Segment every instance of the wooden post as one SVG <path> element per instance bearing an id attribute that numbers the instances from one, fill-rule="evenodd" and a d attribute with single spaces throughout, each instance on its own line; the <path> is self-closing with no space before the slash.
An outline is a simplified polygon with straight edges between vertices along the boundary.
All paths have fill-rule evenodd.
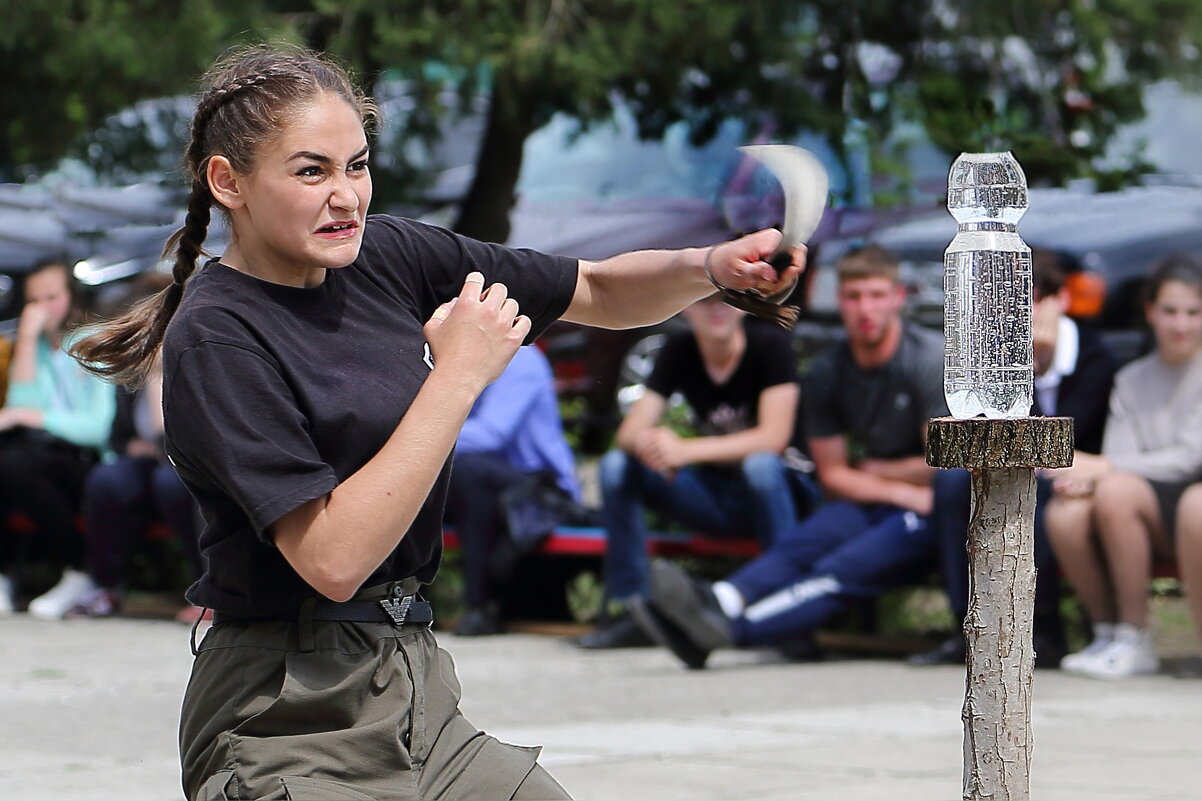
<path id="1" fill-rule="evenodd" d="M 928 429 L 927 463 L 938 468 L 967 468 L 971 472 L 972 499 L 967 542 L 970 570 L 970 604 L 963 628 L 966 640 L 966 692 L 962 715 L 964 726 L 963 801 L 1029 801 L 1032 742 L 1030 733 L 1031 695 L 1034 668 L 1033 633 L 1035 578 L 1033 532 L 1035 501 L 1035 468 L 1072 465 L 1073 433 L 1071 418 L 1025 418 L 1007 419 L 932 419 Z"/>

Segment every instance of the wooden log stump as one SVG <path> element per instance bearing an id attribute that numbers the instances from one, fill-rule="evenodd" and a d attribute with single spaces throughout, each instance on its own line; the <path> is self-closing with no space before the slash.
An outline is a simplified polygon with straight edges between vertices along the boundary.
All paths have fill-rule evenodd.
<path id="1" fill-rule="evenodd" d="M 1028 801 L 1032 742 L 1030 734 L 1031 696 L 1034 669 L 1033 632 L 1035 577 L 1033 534 L 1036 467 L 1070 467 L 1073 453 L 1072 420 L 1068 418 L 965 419 L 935 418 L 928 426 L 927 463 L 938 468 L 969 468 L 972 488 L 971 512 L 967 533 L 970 574 L 970 603 L 964 626 L 966 642 L 966 692 L 962 716 L 964 724 L 964 801 Z"/>

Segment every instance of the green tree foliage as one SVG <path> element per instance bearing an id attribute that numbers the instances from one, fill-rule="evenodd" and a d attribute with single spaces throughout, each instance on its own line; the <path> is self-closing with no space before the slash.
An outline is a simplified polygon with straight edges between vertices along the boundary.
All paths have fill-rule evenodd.
<path id="1" fill-rule="evenodd" d="M 584 124 L 608 117 L 615 92 L 635 111 L 642 136 L 655 137 L 675 122 L 688 122 L 696 140 L 705 140 L 725 117 L 741 118 L 751 129 L 787 136 L 804 127 L 824 134 L 848 162 L 853 147 L 870 150 L 874 175 L 900 171 L 892 133 L 900 121 L 917 122 L 935 144 L 948 152 L 1013 149 L 1033 183 L 1059 183 L 1076 176 L 1108 177 L 1102 158 L 1118 126 L 1142 117 L 1141 85 L 1168 75 L 1188 75 L 1197 65 L 1197 50 L 1190 42 L 1202 19 L 1202 0 L 1014 0 L 1002 5 L 971 0 L 826 0 L 738 3 L 727 0 L 426 0 L 313 0 L 314 14 L 307 17 L 300 33 L 313 43 L 345 56 L 369 75 L 391 68 L 415 82 L 419 98 L 429 99 L 449 77 L 464 100 L 486 90 L 491 94 L 488 123 L 475 181 L 462 208 L 458 228 L 483 238 L 504 240 L 525 138 L 558 111 L 573 115 Z M 433 118 L 418 113 L 411 119 L 417 130 L 434 130 Z M 1136 173 L 1143 167 L 1137 157 L 1119 166 L 1119 172 Z"/>
<path id="2" fill-rule="evenodd" d="M 186 90 L 215 53 L 239 39 L 297 38 L 349 61 L 369 88 L 381 89 L 400 80 L 413 103 L 403 120 L 407 137 L 436 136 L 452 95 L 465 110 L 487 97 L 487 121 L 473 184 L 462 206 L 458 229 L 485 239 L 504 240 L 526 137 L 557 113 L 570 114 L 584 126 L 608 118 L 616 95 L 635 113 L 641 135 L 655 137 L 673 123 L 686 122 L 697 142 L 710 137 L 723 119 L 740 118 L 752 132 L 785 138 L 804 128 L 824 134 L 847 162 L 869 155 L 878 200 L 886 175 L 904 184 L 896 133 L 900 123 L 915 124 L 950 156 L 960 151 L 1013 149 L 1033 183 L 1059 183 L 1076 175 L 1118 179 L 1141 168 L 1138 157 L 1118 164 L 1102 161 L 1116 128 L 1142 116 L 1141 86 L 1152 79 L 1194 74 L 1202 0 L 1011 0 L 1004 4 L 959 0 L 674 0 L 188 0 L 1 0 L 0 59 L 7 79 L 0 91 L 0 172 L 17 164 L 48 164 L 82 133 L 135 99 Z M 414 182 L 414 174 L 394 169 L 379 178 Z M 108 153 L 132 145 L 107 143 Z"/>
<path id="3" fill-rule="evenodd" d="M 1142 87 L 1150 81 L 1169 76 L 1195 82 L 1200 65 L 1196 42 L 1202 17 L 1200 0 L 1013 0 L 1005 4 L 979 3 L 968 0 L 929 2 L 921 38 L 903 45 L 915 68 L 905 101 L 894 104 L 899 113 L 916 113 L 934 142 L 949 152 L 1012 149 L 1034 183 L 1058 184 L 1072 177 L 1089 176 L 1106 183 L 1125 180 L 1144 168 L 1138 157 L 1116 166 L 1103 160 L 1116 129 L 1143 116 Z"/>
<path id="4" fill-rule="evenodd" d="M 229 0 L 195 0 L 166 2 L 149 0 L 0 0 L 0 73 L 5 77 L 0 92 L 0 172 L 8 172 L 18 165 L 29 167 L 47 166 L 63 155 L 74 140 L 99 125 L 107 116 L 140 99 L 190 89 L 197 74 L 205 68 L 233 32 L 243 29 L 247 4 Z"/>
<path id="5" fill-rule="evenodd" d="M 792 27 L 797 3 L 780 0 L 734 3 L 724 0 L 531 0 L 522 3 L 509 0 L 313 0 L 319 16 L 308 18 L 301 32 L 308 41 L 343 56 L 369 76 L 390 69 L 413 83 L 417 97 L 427 100 L 451 82 L 464 102 L 484 91 L 490 97 L 488 117 L 475 178 L 461 209 L 457 229 L 484 239 L 504 241 L 525 139 L 556 112 L 571 114 L 585 124 L 611 115 L 614 93 L 620 93 L 636 114 L 642 136 L 658 136 L 673 122 L 687 121 L 699 140 L 712 135 L 721 119 L 734 115 L 754 122 L 771 117 L 780 130 L 794 131 L 803 126 L 827 129 L 833 120 L 797 69 L 799 32 Z M 430 129 L 430 103 L 422 102 L 409 124 Z"/>

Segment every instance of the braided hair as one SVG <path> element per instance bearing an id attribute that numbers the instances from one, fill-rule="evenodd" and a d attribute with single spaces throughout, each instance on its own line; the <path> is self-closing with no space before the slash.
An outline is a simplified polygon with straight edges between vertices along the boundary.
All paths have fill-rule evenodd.
<path id="1" fill-rule="evenodd" d="M 191 186 L 184 223 L 166 242 L 162 259 L 172 261 L 172 282 L 161 291 L 132 306 L 125 314 L 97 327 L 74 343 L 69 352 L 87 369 L 106 380 L 135 387 L 143 383 L 158 353 L 167 327 L 183 296 L 184 286 L 201 258 L 215 200 L 206 177 L 209 159 L 218 153 L 228 159 L 233 168 L 244 175 L 252 171 L 257 151 L 274 138 L 296 110 L 322 93 L 334 94 L 358 110 L 365 126 L 376 119 L 375 105 L 355 89 L 346 71 L 327 57 L 299 47 L 280 45 L 261 45 L 234 51 L 217 62 L 202 79 L 203 90 L 191 123 L 190 139 L 184 154 L 184 167 Z"/>

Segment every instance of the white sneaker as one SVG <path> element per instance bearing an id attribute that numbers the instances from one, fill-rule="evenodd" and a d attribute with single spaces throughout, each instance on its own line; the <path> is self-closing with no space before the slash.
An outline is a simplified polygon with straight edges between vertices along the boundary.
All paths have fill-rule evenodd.
<path id="1" fill-rule="evenodd" d="M 1094 639 L 1082 650 L 1063 657 L 1059 665 L 1061 670 L 1072 673 L 1077 672 L 1077 665 L 1090 662 L 1096 654 L 1103 650 L 1113 641 L 1115 624 L 1108 622 L 1094 624 L 1092 628 Z"/>
<path id="2" fill-rule="evenodd" d="M 87 595 L 99 588 L 90 576 L 79 570 L 66 569 L 58 583 L 46 593 L 29 602 L 28 611 L 31 616 L 44 619 L 60 619 Z"/>
<path id="3" fill-rule="evenodd" d="M 6 616 L 14 614 L 16 609 L 14 586 L 10 578 L 0 572 L 0 616 Z"/>
<path id="4" fill-rule="evenodd" d="M 1123 622 L 1115 626 L 1114 639 L 1104 648 L 1076 666 L 1074 673 L 1098 679 L 1116 679 L 1139 675 L 1153 674 L 1159 672 L 1159 659 L 1156 653 L 1150 631 Z"/>

